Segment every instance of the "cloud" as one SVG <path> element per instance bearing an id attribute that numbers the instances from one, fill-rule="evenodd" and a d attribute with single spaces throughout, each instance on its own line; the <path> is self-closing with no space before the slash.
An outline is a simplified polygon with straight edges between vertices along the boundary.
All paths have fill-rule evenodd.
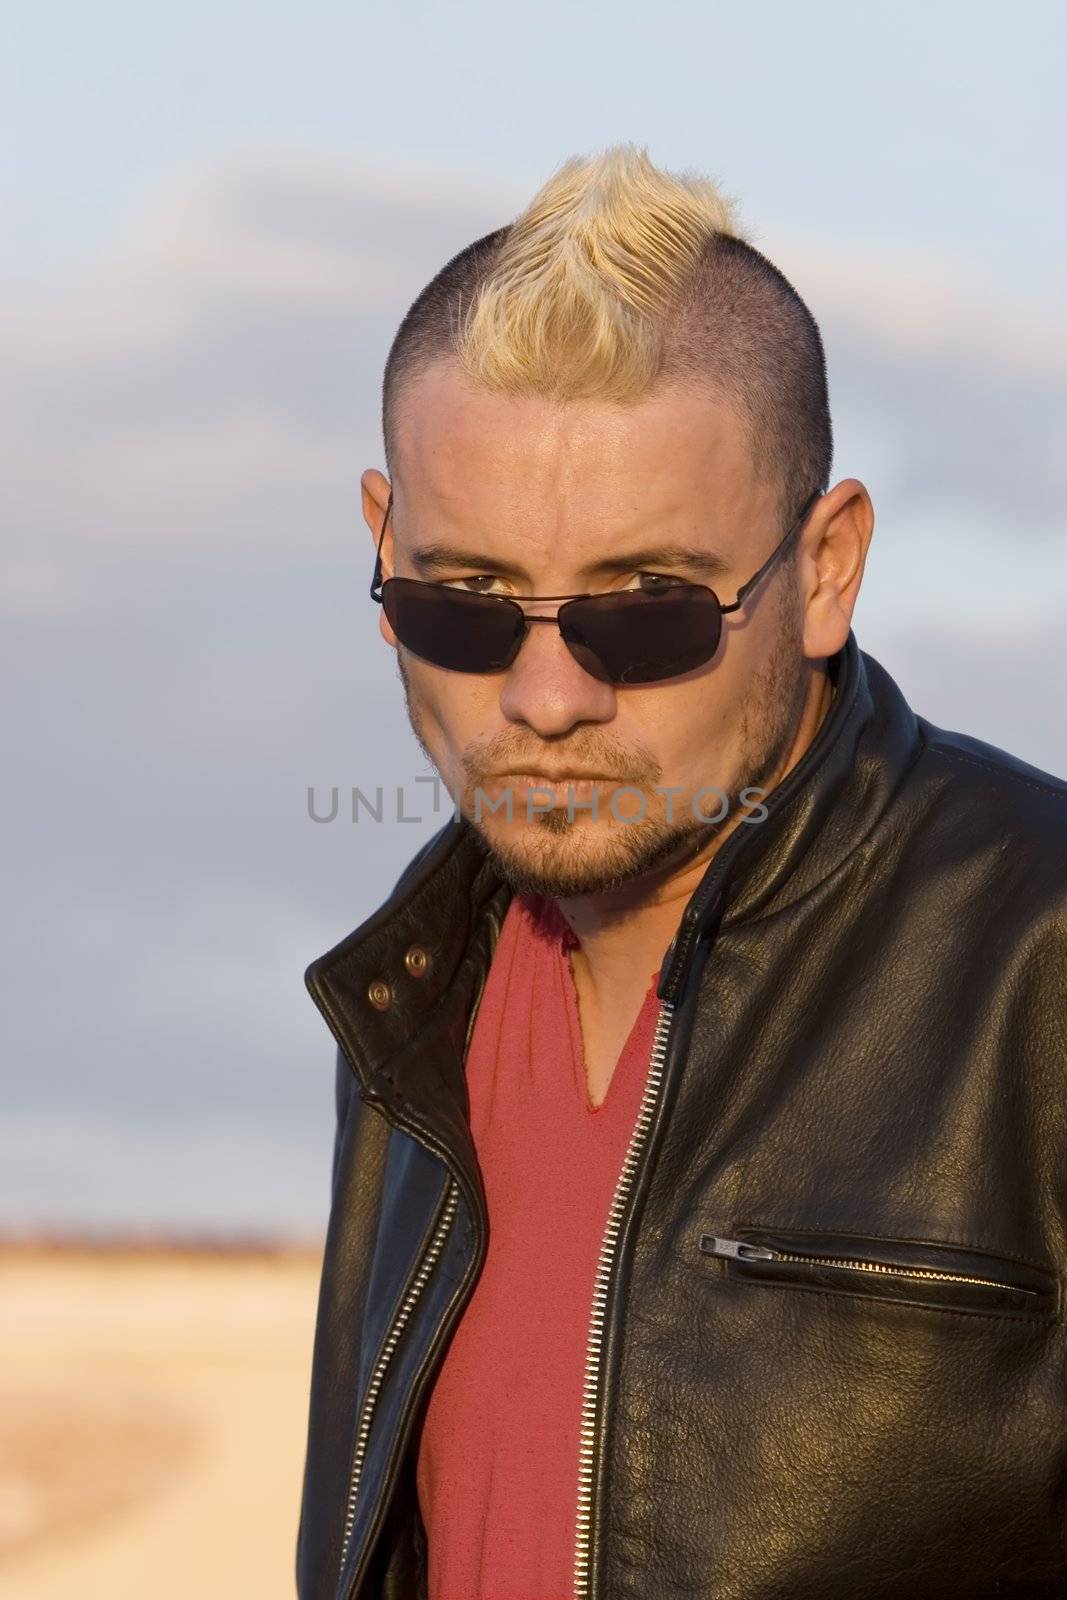
<path id="1" fill-rule="evenodd" d="M 1013 302 L 996 293 L 981 272 L 981 264 L 915 249 L 890 251 L 871 244 L 792 235 L 757 243 L 793 280 L 818 317 L 824 314 L 872 344 L 880 354 L 911 362 L 980 367 L 1010 384 L 1032 382 L 1062 387 L 1067 377 L 1067 328 L 1054 306 L 1021 298 Z"/>
<path id="2" fill-rule="evenodd" d="M 0 322 L 0 353 L 9 376 L 0 446 L 7 523 L 0 574 L 0 691 L 12 773 L 2 795 L 12 860 L 4 952 L 21 1005 L 4 1013 L 4 1058 L 23 1065 L 11 1155 L 32 1188 L 33 1140 L 39 1137 L 52 1205 L 61 1172 L 73 1219 L 85 1208 L 228 1218 L 315 1211 L 332 1107 L 332 1045 L 302 986 L 303 966 L 373 911 L 415 848 L 441 824 L 318 827 L 306 818 L 306 787 L 408 785 L 428 768 L 407 726 L 395 666 L 366 593 L 372 549 L 359 504 L 359 471 L 380 458 L 380 372 L 398 320 L 429 277 L 459 248 L 516 215 L 526 197 L 416 171 L 276 157 L 218 168 L 156 197 L 89 275 L 60 296 L 25 300 Z M 766 247 L 808 300 L 827 335 L 839 472 L 867 481 L 879 516 L 858 613 L 857 634 L 926 715 L 1065 771 L 1067 736 L 1054 713 L 1065 686 L 1057 645 L 1067 624 L 1062 433 L 1067 360 L 1041 308 L 965 292 L 954 264 L 786 238 Z M 14 1173 L 6 1204 L 31 1195 Z"/>
<path id="3" fill-rule="evenodd" d="M 83 1111 L 77 1118 L 47 1113 L 9 1113 L 0 1127 L 0 1214 L 8 1227 L 63 1231 L 76 1228 L 91 1234 L 113 1230 L 239 1232 L 256 1237 L 278 1236 L 309 1242 L 322 1235 L 328 1214 L 332 1123 L 325 1115 L 295 1138 L 292 1124 L 250 1128 L 239 1118 L 204 1118 L 199 1126 L 158 1121 L 149 1127 Z"/>

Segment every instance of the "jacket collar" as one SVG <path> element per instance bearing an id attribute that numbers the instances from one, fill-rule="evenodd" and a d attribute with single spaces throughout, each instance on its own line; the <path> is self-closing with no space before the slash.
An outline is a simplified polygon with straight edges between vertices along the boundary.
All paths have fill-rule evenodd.
<path id="1" fill-rule="evenodd" d="M 464 817 L 448 822 L 415 859 L 386 903 L 344 940 L 309 966 L 304 980 L 359 1079 L 362 1096 L 411 1112 L 428 1101 L 444 1103 L 451 1133 L 465 1144 L 466 1087 L 463 1067 L 467 1030 L 512 891 L 499 876 L 480 836 Z M 726 838 L 691 897 L 661 968 L 659 997 L 678 1001 L 693 969 L 696 946 L 722 927 L 769 916 L 817 888 L 867 839 L 922 746 L 916 717 L 888 673 L 858 646 L 853 631 L 828 666 L 836 691 L 814 739 L 792 770 L 762 801 L 767 816 L 759 823 L 742 823 Z"/>
<path id="2" fill-rule="evenodd" d="M 863 843 L 878 822 L 923 746 L 916 717 L 893 679 L 875 659 L 859 649 L 851 628 L 845 644 L 827 666 L 836 692 L 810 746 L 786 776 L 761 802 L 767 814 L 761 822 L 739 825 L 716 854 L 690 900 L 662 968 L 659 995 L 672 999 L 684 985 L 696 940 L 714 930 L 769 916 L 816 889 Z"/>

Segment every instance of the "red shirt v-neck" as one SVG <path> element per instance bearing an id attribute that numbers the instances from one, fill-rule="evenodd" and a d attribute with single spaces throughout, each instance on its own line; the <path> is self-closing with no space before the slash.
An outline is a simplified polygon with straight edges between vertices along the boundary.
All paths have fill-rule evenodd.
<path id="1" fill-rule="evenodd" d="M 473 1031 L 467 1063 L 472 1133 L 485 1183 L 489 1215 L 488 1259 L 434 1383 L 421 1438 L 417 1466 L 418 1497 L 428 1537 L 429 1600 L 569 1600 L 573 1590 L 581 1407 L 596 1268 L 609 1210 L 644 1092 L 659 1006 L 654 973 L 600 1108 L 589 1105 L 578 1010 L 568 951 L 575 940 L 554 902 L 514 895 L 502 926 Z"/>

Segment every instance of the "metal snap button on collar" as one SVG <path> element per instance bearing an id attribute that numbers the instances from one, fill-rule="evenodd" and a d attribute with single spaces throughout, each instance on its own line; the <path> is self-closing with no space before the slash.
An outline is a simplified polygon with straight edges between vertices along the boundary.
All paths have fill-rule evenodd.
<path id="1" fill-rule="evenodd" d="M 393 997 L 391 986 L 383 980 L 375 979 L 370 984 L 367 991 L 370 1002 L 377 1009 L 382 1010 L 386 1009 L 391 1005 Z"/>
<path id="2" fill-rule="evenodd" d="M 429 954 L 420 945 L 413 945 L 405 954 L 405 965 L 408 971 L 412 976 L 420 978 L 426 974 L 430 963 Z"/>

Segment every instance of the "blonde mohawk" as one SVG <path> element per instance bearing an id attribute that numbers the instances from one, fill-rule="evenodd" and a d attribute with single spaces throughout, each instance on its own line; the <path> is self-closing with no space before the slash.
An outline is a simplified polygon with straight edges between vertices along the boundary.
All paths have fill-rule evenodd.
<path id="1" fill-rule="evenodd" d="M 508 227 L 492 268 L 453 334 L 455 354 L 471 377 L 489 389 L 510 393 L 533 392 L 564 400 L 592 397 L 625 401 L 646 395 L 662 368 L 666 325 L 693 275 L 711 234 L 743 239 L 735 219 L 735 203 L 710 179 L 691 172 L 668 174 L 652 164 L 645 149 L 622 143 L 593 158 L 571 157 L 545 183 L 524 212 Z"/>
<path id="2" fill-rule="evenodd" d="M 472 242 L 442 267 L 413 302 L 397 330 L 385 366 L 382 389 L 382 429 L 389 475 L 399 475 L 398 431 L 417 406 L 417 379 L 435 362 L 452 361 L 487 392 L 536 396 L 562 403 L 592 401 L 635 404 L 672 385 L 711 393 L 731 405 L 744 433 L 756 477 L 776 482 L 781 517 L 795 515 L 813 491 L 829 484 L 833 442 L 824 351 L 816 320 L 788 280 L 738 229 L 734 202 L 714 181 L 691 172 L 671 174 L 654 167 L 645 149 L 623 143 L 594 157 L 565 160 L 518 218 Z"/>

